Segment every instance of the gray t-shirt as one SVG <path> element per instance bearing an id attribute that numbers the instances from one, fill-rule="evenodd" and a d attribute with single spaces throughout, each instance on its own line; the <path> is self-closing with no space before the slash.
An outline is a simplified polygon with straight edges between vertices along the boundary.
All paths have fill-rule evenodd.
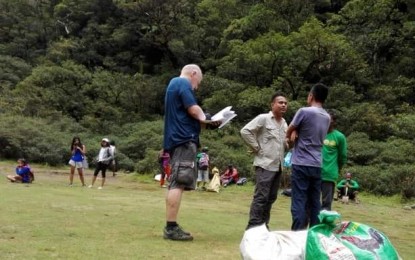
<path id="1" fill-rule="evenodd" d="M 330 116 L 323 108 L 315 107 L 305 107 L 299 109 L 296 113 L 291 123 L 297 129 L 298 137 L 295 143 L 292 156 L 292 164 L 296 165 L 318 167 L 322 167 L 322 148 L 323 142 L 328 130 L 330 122 Z"/>

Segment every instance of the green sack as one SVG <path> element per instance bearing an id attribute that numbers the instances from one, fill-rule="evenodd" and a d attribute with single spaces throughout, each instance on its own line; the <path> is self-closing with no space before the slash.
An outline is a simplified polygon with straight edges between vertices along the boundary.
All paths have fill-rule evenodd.
<path id="1" fill-rule="evenodd" d="M 310 228 L 307 235 L 306 252 L 306 260 L 318 259 L 321 260 L 327 259 L 334 260 L 353 260 L 351 259 L 366 260 L 379 259 L 390 260 L 401 259 L 393 246 L 389 240 L 384 234 L 369 226 L 364 224 L 349 221 L 345 222 L 340 222 L 340 216 L 337 212 L 324 210 L 319 214 L 320 224 Z"/>

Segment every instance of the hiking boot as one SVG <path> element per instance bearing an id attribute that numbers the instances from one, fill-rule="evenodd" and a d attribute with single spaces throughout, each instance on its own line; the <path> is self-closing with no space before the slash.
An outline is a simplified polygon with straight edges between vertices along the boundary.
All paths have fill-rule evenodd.
<path id="1" fill-rule="evenodd" d="M 191 235 L 191 233 L 184 230 L 183 229 L 179 224 L 178 226 L 182 231 L 183 233 L 187 235 Z"/>
<path id="2" fill-rule="evenodd" d="M 176 240 L 177 241 L 189 241 L 193 240 L 193 238 L 190 233 L 183 231 L 183 229 L 179 226 L 174 226 L 176 227 L 169 228 L 165 227 L 164 230 L 164 239 Z"/>

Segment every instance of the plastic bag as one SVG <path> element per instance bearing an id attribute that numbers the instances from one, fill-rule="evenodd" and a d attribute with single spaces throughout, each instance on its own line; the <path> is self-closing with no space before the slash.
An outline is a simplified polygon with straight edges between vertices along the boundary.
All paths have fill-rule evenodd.
<path id="1" fill-rule="evenodd" d="M 245 231 L 244 235 L 240 244 L 240 251 L 243 260 L 272 260 L 276 259 L 287 260 L 300 260 L 304 259 L 305 251 L 305 245 L 307 237 L 307 231 L 275 231 L 269 232 L 265 225 L 265 224 L 259 226 L 253 227 Z"/>
<path id="2" fill-rule="evenodd" d="M 291 160 L 292 154 L 292 152 L 290 151 L 288 152 L 287 153 L 284 158 L 283 166 L 289 168 L 292 166 Z"/>
<path id="3" fill-rule="evenodd" d="M 367 225 L 351 221 L 336 223 L 340 221 L 340 215 L 336 212 L 323 210 L 319 216 L 321 224 L 314 226 L 308 231 L 306 247 L 306 259 L 313 259 L 348 260 L 356 259 L 360 260 L 379 259 L 390 260 L 401 259 L 393 246 L 387 237 L 379 231 Z"/>

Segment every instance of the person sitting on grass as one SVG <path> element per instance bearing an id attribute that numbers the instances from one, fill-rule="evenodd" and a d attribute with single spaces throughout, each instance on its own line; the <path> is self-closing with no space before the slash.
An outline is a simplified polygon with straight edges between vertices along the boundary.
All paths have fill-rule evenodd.
<path id="1" fill-rule="evenodd" d="M 343 196 L 348 196 L 350 200 L 354 201 L 354 202 L 358 203 L 357 197 L 359 185 L 357 181 L 353 180 L 352 179 L 352 175 L 350 172 L 346 173 L 346 178 L 342 180 L 337 184 L 338 194 L 338 199 L 341 200 Z"/>
<path id="2" fill-rule="evenodd" d="M 225 187 L 226 187 L 231 184 L 235 184 L 238 182 L 239 178 L 238 172 L 236 168 L 231 165 L 228 165 L 228 167 L 226 171 L 220 176 L 221 184 Z"/>
<path id="3" fill-rule="evenodd" d="M 9 180 L 12 182 L 31 183 L 34 181 L 34 174 L 30 167 L 27 163 L 25 159 L 22 158 L 17 160 L 18 166 L 17 164 L 16 171 L 16 175 L 8 175 L 7 178 Z"/>

